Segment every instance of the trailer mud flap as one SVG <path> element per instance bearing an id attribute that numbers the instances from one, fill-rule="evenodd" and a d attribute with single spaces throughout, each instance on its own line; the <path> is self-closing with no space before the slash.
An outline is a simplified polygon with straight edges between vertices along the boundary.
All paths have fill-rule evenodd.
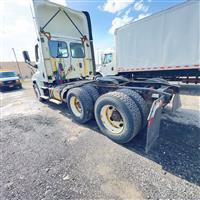
<path id="1" fill-rule="evenodd" d="M 153 144 L 159 136 L 160 125 L 162 109 L 163 107 L 163 101 L 164 97 L 163 96 L 153 102 L 148 118 L 147 133 L 146 137 L 146 141 L 145 152 L 148 153 Z"/>

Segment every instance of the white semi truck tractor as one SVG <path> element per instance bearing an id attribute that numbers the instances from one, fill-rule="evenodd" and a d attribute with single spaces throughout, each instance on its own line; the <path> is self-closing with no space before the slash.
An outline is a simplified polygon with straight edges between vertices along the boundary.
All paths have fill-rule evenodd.
<path id="1" fill-rule="evenodd" d="M 159 135 L 160 118 L 162 109 L 171 101 L 173 101 L 173 109 L 180 107 L 179 88 L 170 84 L 166 81 L 162 79 L 150 79 L 143 81 L 136 81 L 130 80 L 122 76 L 112 76 L 95 79 L 95 65 L 91 24 L 90 17 L 88 13 L 84 11 L 76 11 L 66 7 L 45 0 L 33 1 L 33 12 L 37 33 L 37 42 L 35 49 L 36 64 L 32 65 L 27 51 L 23 51 L 23 55 L 26 63 L 37 70 L 32 78 L 33 88 L 39 101 L 50 100 L 66 103 L 73 119 L 79 123 L 85 123 L 90 120 L 95 119 L 102 133 L 114 141 L 121 144 L 126 143 L 133 139 L 138 133 L 146 133 L 146 144 L 145 148 L 147 152 Z"/>
<path id="2" fill-rule="evenodd" d="M 104 57 L 102 65 L 98 69 L 97 73 L 102 76 L 113 75 L 120 75 L 128 77 L 126 78 L 142 79 L 156 77 L 161 77 L 170 80 L 198 83 L 200 82 L 200 1 L 188 1 L 140 20 L 133 22 L 119 28 L 115 32 L 115 49 L 112 51 L 104 53 Z"/>

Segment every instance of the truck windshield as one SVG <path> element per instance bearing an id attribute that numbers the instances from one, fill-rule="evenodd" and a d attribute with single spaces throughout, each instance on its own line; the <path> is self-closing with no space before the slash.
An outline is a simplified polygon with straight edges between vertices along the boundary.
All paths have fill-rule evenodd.
<path id="1" fill-rule="evenodd" d="M 73 58 L 84 58 L 85 57 L 84 48 L 82 44 L 80 43 L 70 43 L 70 47 L 71 55 Z"/>
<path id="2" fill-rule="evenodd" d="M 16 77 L 17 76 L 15 72 L 0 72 L 0 78 L 5 78 L 12 77 Z"/>
<path id="3" fill-rule="evenodd" d="M 108 53 L 110 54 L 105 54 L 103 62 L 103 64 L 111 63 L 112 61 L 112 53 Z"/>
<path id="4" fill-rule="evenodd" d="M 67 58 L 68 56 L 68 51 L 67 44 L 63 41 L 59 41 L 49 40 L 48 44 L 49 42 L 49 45 L 50 53 L 53 58 Z"/>

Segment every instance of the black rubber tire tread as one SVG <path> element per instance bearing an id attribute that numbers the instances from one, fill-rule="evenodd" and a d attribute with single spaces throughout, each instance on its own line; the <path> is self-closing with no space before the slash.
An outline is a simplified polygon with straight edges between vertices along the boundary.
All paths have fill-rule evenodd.
<path id="1" fill-rule="evenodd" d="M 75 88 L 71 89 L 70 89 L 68 93 L 67 94 L 67 102 L 69 110 L 70 111 L 73 118 L 76 121 L 83 124 L 84 123 L 85 123 L 93 118 L 94 103 L 93 102 L 92 98 L 89 96 L 87 91 L 82 87 Z M 72 96 L 76 96 L 79 100 L 80 101 L 82 106 L 83 112 L 82 116 L 78 117 L 74 115 L 71 109 L 70 104 L 70 99 Z"/>
<path id="2" fill-rule="evenodd" d="M 110 75 L 108 75 L 104 77 L 109 78 L 116 80 L 120 83 L 127 82 L 129 81 L 129 79 L 122 76 Z"/>
<path id="3" fill-rule="evenodd" d="M 93 100 L 93 103 L 95 103 L 99 96 L 99 92 L 98 91 L 93 85 L 89 84 L 85 85 L 82 87 L 86 90 Z"/>
<path id="4" fill-rule="evenodd" d="M 97 80 L 99 80 L 97 79 L 102 77 L 103 76 L 99 73 L 95 75 L 94 79 Z"/>
<path id="5" fill-rule="evenodd" d="M 139 109 L 141 114 L 142 128 L 146 127 L 147 123 L 148 113 L 149 115 L 149 110 L 147 104 L 141 95 L 135 91 L 134 91 L 130 89 L 120 89 L 116 91 L 122 92 L 132 98 L 133 101 L 135 102 Z"/>
<path id="6" fill-rule="evenodd" d="M 21 83 L 18 87 L 19 89 L 23 89 L 23 87 Z"/>
<path id="7" fill-rule="evenodd" d="M 116 91 L 114 92 L 110 92 L 103 95 L 98 98 L 95 104 L 95 118 L 97 123 L 99 127 L 103 133 L 105 135 L 116 142 L 122 144 L 126 143 L 133 139 L 139 132 L 141 127 L 141 115 L 139 109 L 133 100 L 127 95 L 121 92 Z M 132 117 L 127 119 L 128 123 L 134 128 L 129 129 L 129 133 L 128 137 L 124 138 L 118 139 L 117 140 L 112 137 L 105 132 L 104 131 L 105 129 L 103 125 L 100 124 L 102 124 L 101 117 L 98 113 L 97 111 L 98 107 L 101 102 L 107 100 L 105 99 L 109 99 L 109 101 L 114 100 L 112 101 L 117 100 L 119 103 L 120 101 L 121 107 L 124 106 L 125 106 L 126 109 L 131 116 Z"/>

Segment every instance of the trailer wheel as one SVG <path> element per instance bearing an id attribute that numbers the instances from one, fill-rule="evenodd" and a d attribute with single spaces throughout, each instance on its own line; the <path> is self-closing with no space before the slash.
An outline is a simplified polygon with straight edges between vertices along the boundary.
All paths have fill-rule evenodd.
<path id="1" fill-rule="evenodd" d="M 33 86 L 34 91 L 37 99 L 39 100 L 37 101 L 43 102 L 44 100 L 41 96 L 39 89 L 36 83 L 34 83 Z"/>
<path id="2" fill-rule="evenodd" d="M 133 137 L 137 135 L 140 129 L 141 125 L 141 115 L 137 106 L 133 100 L 127 95 L 121 92 L 110 92 L 99 97 L 96 102 L 95 105 L 95 118 L 98 125 L 103 134 L 105 135 L 114 141 L 121 144 L 129 142 Z"/>
<path id="3" fill-rule="evenodd" d="M 99 96 L 99 92 L 98 91 L 95 87 L 90 84 L 86 84 L 88 85 L 84 85 L 83 87 L 88 93 L 91 97 L 93 101 L 93 103 L 95 103 Z"/>
<path id="4" fill-rule="evenodd" d="M 147 123 L 148 113 L 149 115 L 149 110 L 146 102 L 140 94 L 132 90 L 128 89 L 121 89 L 116 91 L 122 92 L 127 95 L 135 102 L 139 109 L 141 114 L 141 123 L 142 128 L 146 127 Z"/>
<path id="5" fill-rule="evenodd" d="M 91 119 L 93 115 L 93 111 L 94 105 L 92 98 L 88 95 L 87 91 L 83 88 L 74 88 L 70 90 L 69 91 L 67 95 L 67 101 L 68 107 L 71 113 L 74 120 L 80 123 L 85 123 Z"/>

